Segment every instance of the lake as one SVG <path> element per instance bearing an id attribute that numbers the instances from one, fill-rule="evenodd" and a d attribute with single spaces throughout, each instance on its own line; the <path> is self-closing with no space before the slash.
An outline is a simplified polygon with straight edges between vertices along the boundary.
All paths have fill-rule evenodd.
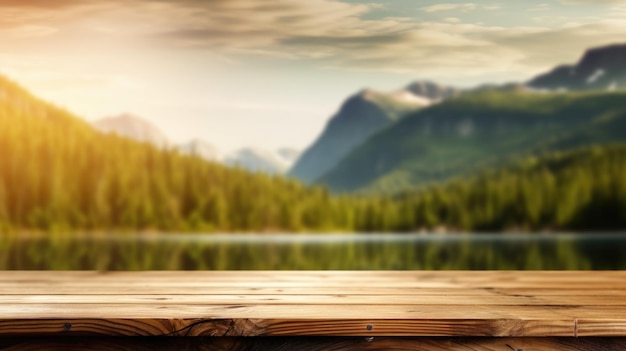
<path id="1" fill-rule="evenodd" d="M 309 270 L 499 270 L 505 269 L 538 270 L 575 270 L 626 269 L 626 233 L 544 234 L 306 234 L 170 234 L 26 235 L 0 235 L 0 270 L 25 270 L 38 269 L 61 270 Z"/>

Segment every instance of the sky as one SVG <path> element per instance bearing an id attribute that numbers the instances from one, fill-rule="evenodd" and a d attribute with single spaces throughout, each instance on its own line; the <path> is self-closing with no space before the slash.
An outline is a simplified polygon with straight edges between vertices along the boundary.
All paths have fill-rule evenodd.
<path id="1" fill-rule="evenodd" d="M 328 120 L 348 96 L 366 87 L 384 91 L 399 89 L 416 80 L 428 80 L 461 87 L 525 80 L 558 64 L 577 62 L 586 48 L 626 42 L 626 0 L 425 1 L 407 0 L 350 1 L 314 0 L 0 0 L 0 73 L 16 81 L 35 94 L 88 120 L 127 113 L 143 117 L 158 127 L 176 144 L 200 138 L 227 152 L 243 147 L 274 149 L 280 147 L 307 148 L 319 134 Z"/>

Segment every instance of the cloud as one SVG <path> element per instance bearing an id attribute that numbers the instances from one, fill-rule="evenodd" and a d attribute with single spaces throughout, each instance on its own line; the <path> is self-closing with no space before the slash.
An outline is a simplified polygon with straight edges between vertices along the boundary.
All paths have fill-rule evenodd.
<path id="1" fill-rule="evenodd" d="M 41 69 L 41 60 L 34 59 L 30 63 L 28 57 L 25 61 L 23 57 L 19 62 L 12 62 L 11 66 L 13 66 L 9 73 L 16 74 L 24 79 L 37 85 L 38 88 L 44 88 L 58 90 L 75 90 L 79 91 L 85 89 L 101 89 L 112 86 L 129 90 L 135 90 L 140 84 L 130 77 L 123 75 L 115 75 L 92 73 L 80 73 L 82 74 L 60 72 L 56 70 L 51 70 Z M 16 61 L 16 58 L 5 55 L 0 55 L 0 60 L 7 62 Z M 39 69 L 34 69 L 34 67 L 39 67 Z"/>
<path id="2" fill-rule="evenodd" d="M 517 33 L 511 30 L 498 33 L 491 33 L 488 38 L 494 45 L 510 47 L 525 53 L 525 58 L 519 62 L 530 68 L 534 67 L 546 69 L 560 63 L 572 63 L 577 61 L 586 49 L 613 43 L 624 43 L 623 33 L 626 32 L 626 22 L 621 20 L 602 20 L 593 23 L 583 24 L 571 24 L 553 29 L 545 29 L 524 33 Z"/>
<path id="3" fill-rule="evenodd" d="M 20 38 L 31 37 L 42 37 L 51 35 L 57 32 L 59 30 L 51 26 L 36 25 L 19 25 L 5 29 L 3 35 Z"/>
<path id="4" fill-rule="evenodd" d="M 610 16 L 614 18 L 622 18 L 620 19 L 626 18 L 626 4 L 622 5 L 620 5 L 612 6 L 610 10 Z"/>
<path id="5" fill-rule="evenodd" d="M 42 36 L 55 33 L 61 25 L 65 25 L 74 22 L 78 19 L 87 17 L 91 13 L 99 11 L 101 9 L 119 5 L 114 2 L 107 3 L 88 0 L 83 1 L 75 0 L 61 0 L 57 1 L 37 0 L 0 0 L 0 37 L 7 34 L 11 35 L 17 32 L 23 33 L 27 36 Z"/>
<path id="6" fill-rule="evenodd" d="M 565 16 L 534 16 L 536 17 L 532 17 L 532 20 L 539 23 L 544 23 L 549 25 L 551 24 L 568 22 L 569 18 Z"/>
<path id="7" fill-rule="evenodd" d="M 176 54 L 200 51 L 224 58 L 219 65 L 260 58 L 279 60 L 303 60 L 319 66 L 333 69 L 393 72 L 436 79 L 440 77 L 507 76 L 524 76 L 549 68 L 557 63 L 575 61 L 585 48 L 623 40 L 626 24 L 623 19 L 589 21 L 585 24 L 561 22 L 549 23 L 556 18 L 537 16 L 530 26 L 500 26 L 465 23 L 455 17 L 445 17 L 439 21 L 421 22 L 405 17 L 372 18 L 369 14 L 378 9 L 377 5 L 326 0 L 276 0 L 269 2 L 250 0 L 128 0 L 118 3 L 111 1 L 58 1 L 56 7 L 23 10 L 13 1 L 0 0 L 0 6 L 14 5 L 0 11 L 0 27 L 25 36 L 23 41 L 36 40 L 36 35 L 54 36 L 58 41 L 77 31 L 110 52 L 115 52 L 108 44 L 115 45 L 123 39 L 131 38 L 143 46 L 155 46 Z M 499 5 L 479 5 L 472 3 L 450 4 L 445 3 L 422 8 L 424 12 L 486 10 L 497 10 Z M 0 35 L 0 50 L 7 35 L 4 29 Z M 44 0 L 27 3 L 43 5 Z"/>
<path id="8" fill-rule="evenodd" d="M 456 11 L 465 12 L 474 10 L 481 9 L 489 11 L 493 11 L 501 9 L 501 5 L 478 5 L 474 3 L 444 3 L 440 4 L 437 4 L 420 8 L 423 12 L 432 13 L 446 11 Z"/>
<path id="9" fill-rule="evenodd" d="M 551 5 L 547 3 L 542 3 L 533 6 L 527 9 L 527 11 L 547 11 L 551 10 Z"/>
<path id="10" fill-rule="evenodd" d="M 89 0 L 56 0 L 52 1 L 48 0 L 0 0 L 0 7 L 18 7 L 22 8 L 26 7 L 37 8 L 64 8 L 87 3 L 94 2 Z"/>
<path id="11" fill-rule="evenodd" d="M 561 3 L 566 4 L 590 4 L 594 5 L 603 4 L 626 4 L 626 0 L 560 0 Z"/>
<path id="12" fill-rule="evenodd" d="M 421 8 L 422 11 L 430 13 L 438 12 L 443 11 L 450 11 L 454 10 L 465 11 L 473 10 L 477 8 L 477 5 L 474 3 L 463 3 L 461 4 L 457 3 L 442 3 L 424 7 Z"/>
<path id="13" fill-rule="evenodd" d="M 294 0 L 280 0 L 272 2 L 273 6 L 259 5 L 259 1 L 239 0 L 224 2 L 207 2 L 198 7 L 192 1 L 185 12 L 172 3 L 172 9 L 166 11 L 171 14 L 177 9 L 178 16 L 169 15 L 169 23 L 154 26 L 153 37 L 177 45 L 200 48 L 215 49 L 240 53 L 261 51 L 268 52 L 275 51 L 276 55 L 285 56 L 283 44 L 289 46 L 299 39 L 303 45 L 318 46 L 326 37 L 328 46 L 357 44 L 361 42 L 374 42 L 381 40 L 393 41 L 415 26 L 407 17 L 391 17 L 375 20 L 364 20 L 360 17 L 373 10 L 376 6 L 364 4 L 352 4 L 323 0 L 298 1 Z M 144 17 L 141 22 L 160 22 L 159 13 L 150 14 L 143 11 Z M 311 56 L 310 52 L 298 52 L 290 51 L 289 56 Z"/>

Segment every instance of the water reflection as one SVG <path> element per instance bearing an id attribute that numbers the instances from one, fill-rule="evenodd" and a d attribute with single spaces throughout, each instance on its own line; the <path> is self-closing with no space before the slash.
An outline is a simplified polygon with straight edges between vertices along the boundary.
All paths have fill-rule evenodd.
<path id="1" fill-rule="evenodd" d="M 508 234 L 450 235 L 342 234 L 304 235 L 300 234 L 270 235 L 200 235 L 168 234 L 164 235 L 102 235 L 8 236 L 0 237 L 0 269 L 103 270 L 251 270 L 299 270 L 394 269 L 401 270 L 452 269 L 456 270 L 477 269 L 540 269 L 549 270 L 626 269 L 626 234 L 528 234 L 512 235 Z"/>

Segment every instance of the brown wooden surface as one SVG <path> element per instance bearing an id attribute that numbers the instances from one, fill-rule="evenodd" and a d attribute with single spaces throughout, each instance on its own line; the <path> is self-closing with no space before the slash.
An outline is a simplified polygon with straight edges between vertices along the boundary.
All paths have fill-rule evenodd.
<path id="1" fill-rule="evenodd" d="M 626 272 L 466 271 L 304 271 L 110 272 L 2 271 L 0 275 L 0 332 L 2 349 L 23 350 L 20 337 L 29 336 L 184 336 L 225 336 L 217 345 L 230 342 L 242 346 L 241 336 L 359 336 L 355 339 L 337 338 L 335 342 L 362 341 L 364 337 L 420 336 L 425 337 L 454 337 L 442 339 L 378 339 L 357 349 L 384 349 L 385 340 L 404 340 L 407 349 L 415 349 L 416 342 L 445 342 L 453 345 L 457 337 L 501 337 L 492 344 L 507 340 L 530 343 L 523 350 L 540 349 L 548 343 L 574 343 L 581 346 L 595 336 L 626 337 Z M 600 338 L 605 343 L 621 343 L 617 349 L 624 349 L 624 339 Z M 474 350 L 502 349 L 481 341 L 482 348 L 468 348 Z"/>
<path id="2" fill-rule="evenodd" d="M 0 351 L 82 351 L 86 350 L 97 351 L 149 351 L 159 350 L 168 351 L 357 351 L 361 350 L 378 351 L 388 351 L 392 350 L 405 351 L 547 351 L 555 350 L 562 351 L 626 351 L 626 338 L 607 338 L 603 337 L 587 338 L 556 337 L 528 338 L 468 338 L 448 337 L 444 338 L 386 337 L 376 337 L 371 340 L 363 337 L 272 337 L 258 338 L 202 337 L 189 338 L 177 337 L 164 338 L 154 337 L 120 337 L 116 338 L 98 337 L 81 337 L 63 338 L 40 337 L 36 338 L 0 338 Z"/>

